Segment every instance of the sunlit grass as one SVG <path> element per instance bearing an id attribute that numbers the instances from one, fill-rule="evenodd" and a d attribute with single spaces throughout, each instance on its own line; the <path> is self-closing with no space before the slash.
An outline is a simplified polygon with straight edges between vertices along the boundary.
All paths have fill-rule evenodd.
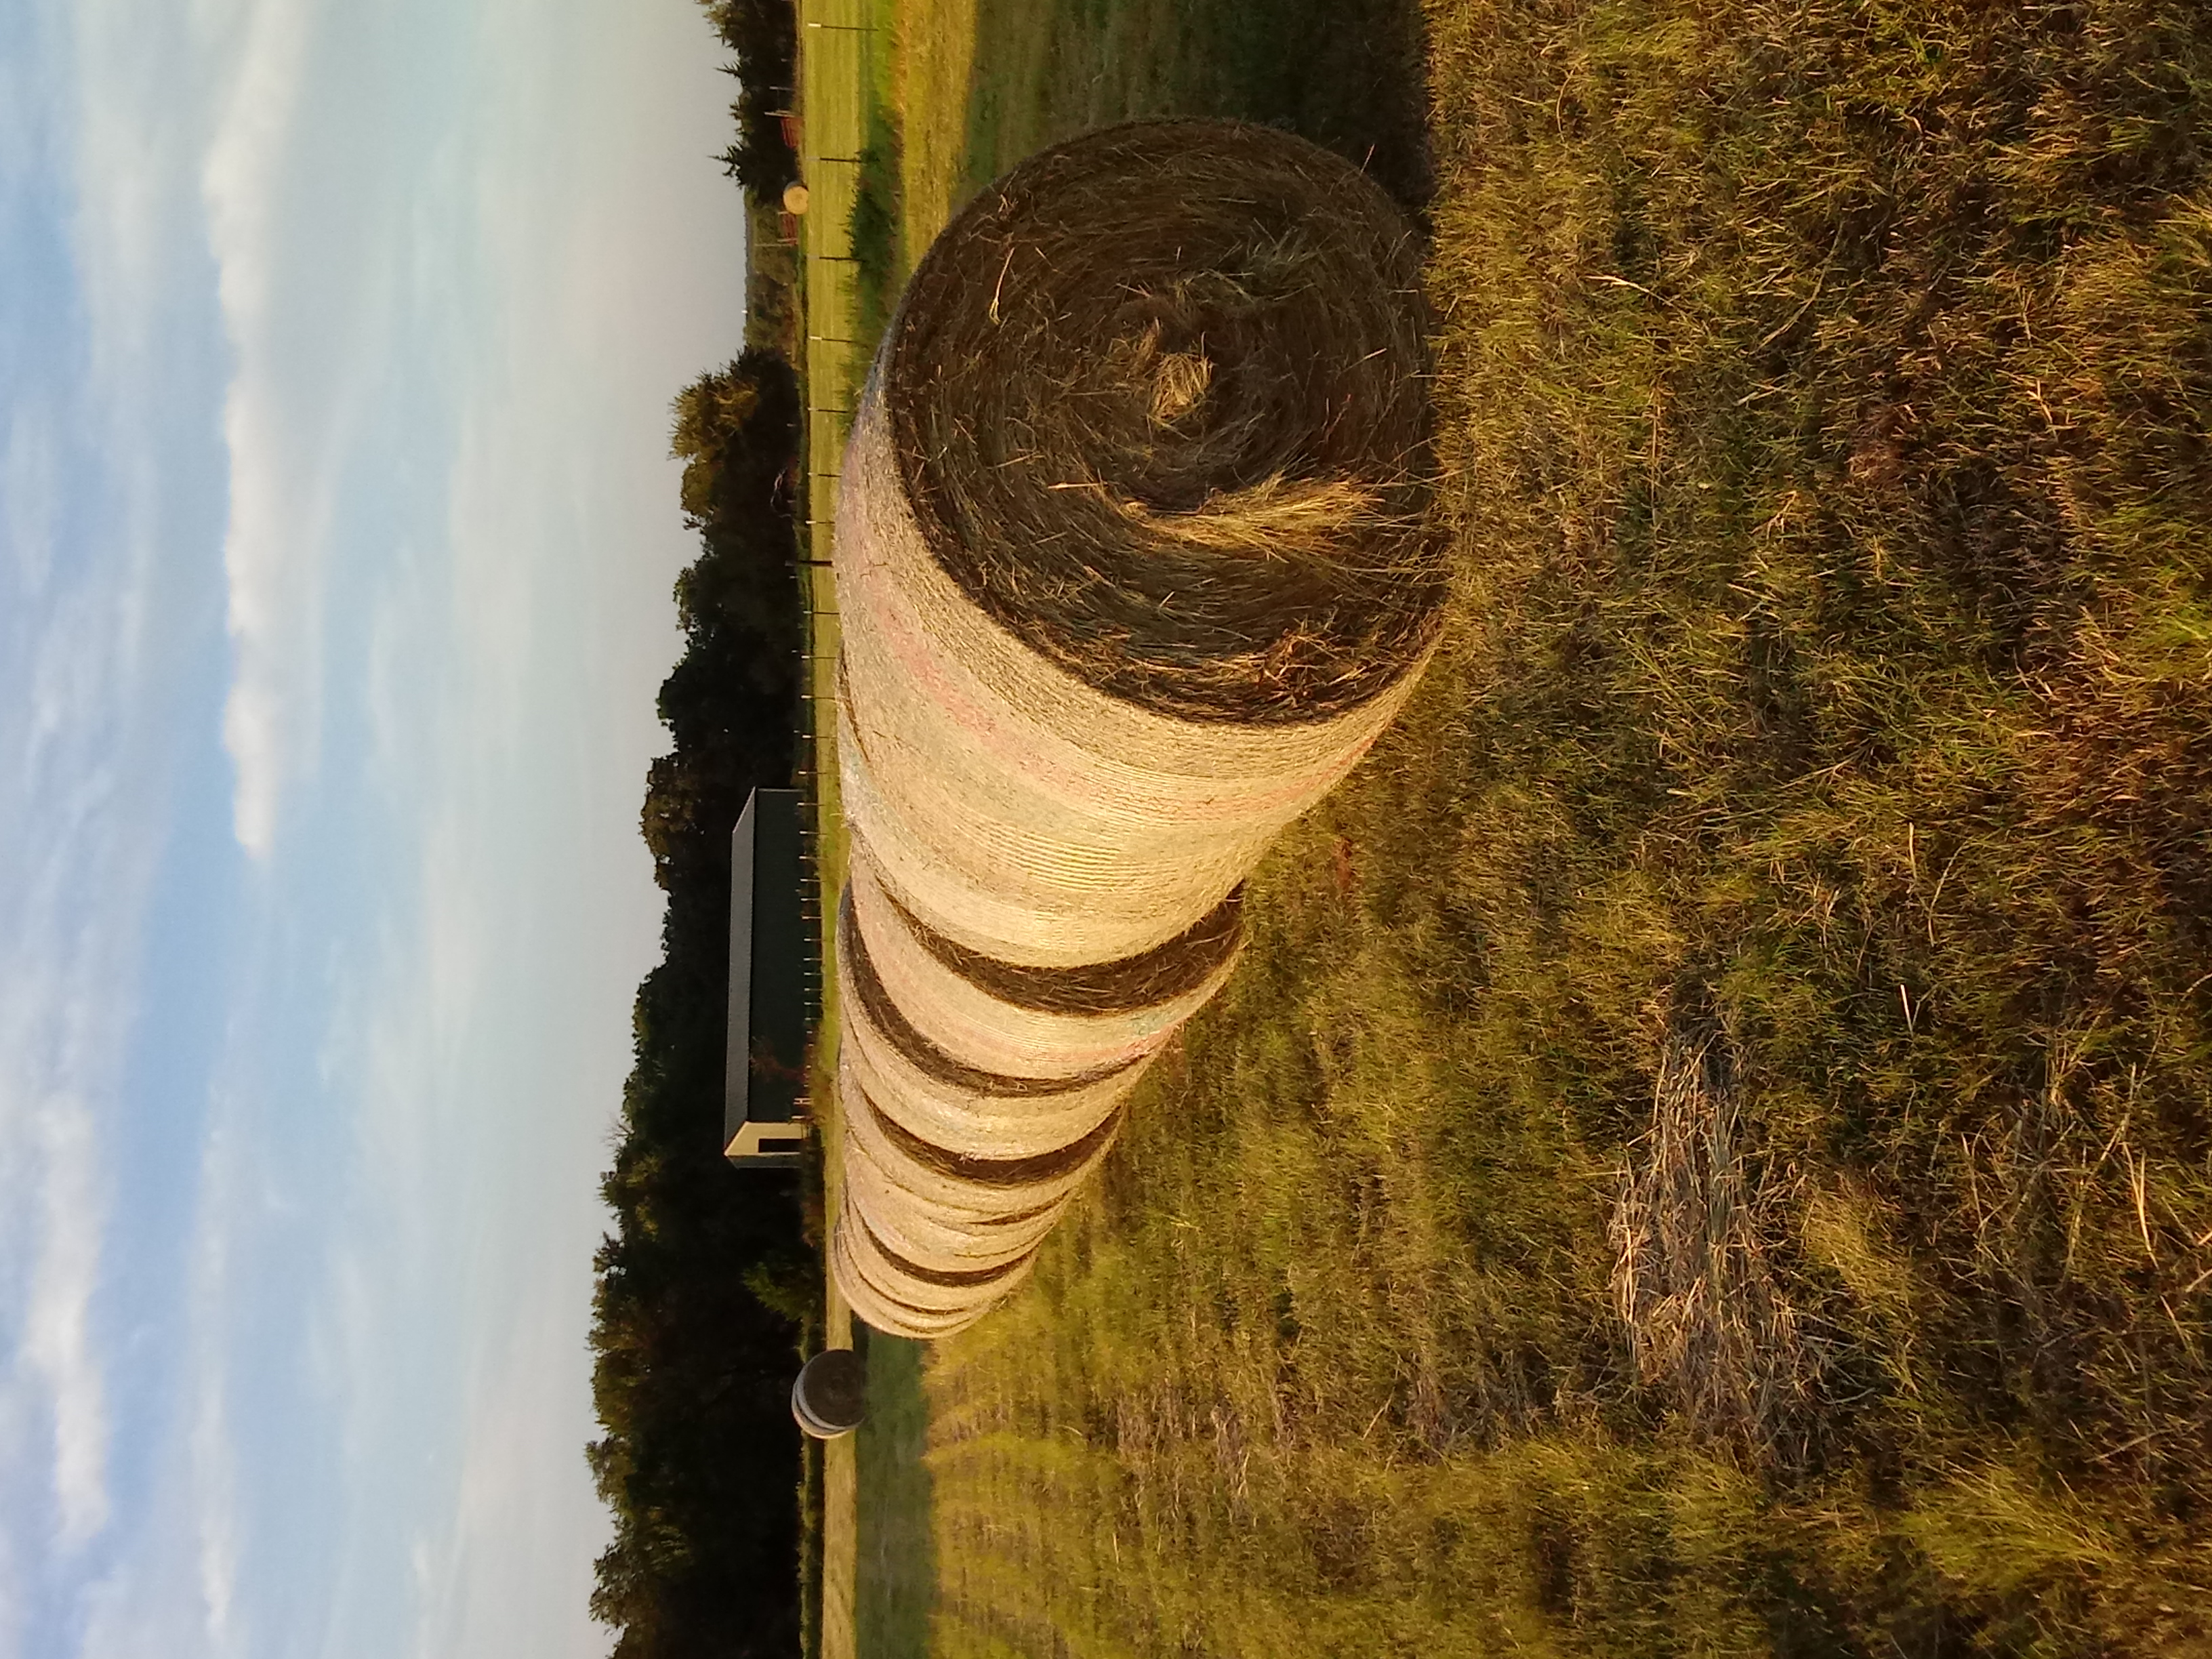
<path id="1" fill-rule="evenodd" d="M 1979 15 L 1934 7 L 1437 4 L 1430 9 L 1443 445 L 1461 576 L 1453 640 L 1402 723 L 1346 790 L 1288 836 L 1254 884 L 1245 966 L 1151 1086 L 1106 1182 L 1012 1305 L 935 1352 L 927 1378 L 943 1653 L 2189 1653 L 2212 1644 L 2210 1396 L 2212 945 L 2212 224 L 2200 160 L 2209 52 L 2186 15 L 2146 6 Z M 1613 1208 L 1650 1124 L 1658 1056 L 1688 1006 L 1723 1033 L 1743 1114 L 1731 1160 L 1767 1275 L 1790 1309 L 1803 1393 L 1782 1436 L 1698 1418 L 1677 1375 L 1640 1372 L 1613 1288 Z M 1204 7 L 1152 19 L 1152 67 L 1111 59 L 1118 8 L 1001 19 L 984 0 L 967 131 L 978 169 L 1104 112 L 1079 86 L 1208 104 L 1185 36 Z"/>
<path id="2" fill-rule="evenodd" d="M 899 0 L 895 21 L 894 109 L 901 133 L 900 234 L 903 262 L 908 267 L 945 222 L 963 195 L 967 173 L 966 113 L 977 50 L 977 0 Z"/>

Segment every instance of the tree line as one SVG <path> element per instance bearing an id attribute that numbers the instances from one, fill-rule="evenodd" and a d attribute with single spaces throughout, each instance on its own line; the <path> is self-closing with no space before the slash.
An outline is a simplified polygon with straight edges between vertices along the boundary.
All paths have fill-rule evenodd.
<path id="1" fill-rule="evenodd" d="M 798 156 L 784 138 L 783 115 L 796 107 L 796 18 L 793 0 L 701 0 L 708 19 L 734 58 L 724 69 L 740 82 L 740 95 L 730 108 L 737 130 L 736 140 L 720 157 L 728 175 L 737 179 L 757 203 L 773 204 L 799 176 Z"/>
<path id="2" fill-rule="evenodd" d="M 821 1303 L 820 1259 L 804 1237 L 800 1192 L 787 1175 L 735 1170 L 720 1156 L 732 829 L 750 789 L 791 781 L 804 637 L 793 499 L 802 406 L 793 370 L 776 354 L 750 349 L 726 368 L 704 375 L 676 398 L 673 449 L 683 460 L 682 509 L 702 545 L 675 589 L 685 647 L 658 698 L 673 745 L 650 767 L 641 825 L 665 899 L 662 959 L 641 984 L 634 1010 L 635 1065 L 624 1089 L 614 1163 L 601 1183 L 615 1225 L 599 1249 L 592 1333 L 594 1402 L 603 1432 L 586 1455 L 615 1534 L 598 1563 L 591 1611 L 617 1631 L 617 1659 L 732 1659 L 797 1652 L 799 1441 L 787 1404 L 808 1310 Z"/>

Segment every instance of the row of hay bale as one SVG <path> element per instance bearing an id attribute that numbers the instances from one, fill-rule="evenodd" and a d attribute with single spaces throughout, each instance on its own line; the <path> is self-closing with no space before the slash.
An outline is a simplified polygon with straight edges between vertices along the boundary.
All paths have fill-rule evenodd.
<path id="1" fill-rule="evenodd" d="M 1400 211 L 1352 167 L 1272 129 L 1184 121 L 1112 128 L 1036 156 L 971 203 L 926 255 L 878 352 L 844 459 L 835 560 L 842 627 L 837 739 L 852 860 L 837 926 L 844 1195 L 831 1246 L 836 1279 L 855 1311 L 878 1329 L 926 1339 L 967 1325 L 1027 1274 L 1039 1244 L 1108 1151 L 1146 1065 L 1228 976 L 1241 944 L 1240 884 L 1279 831 L 1346 775 L 1398 710 L 1435 641 L 1445 576 L 1425 517 L 1431 478 L 1418 249 Z"/>

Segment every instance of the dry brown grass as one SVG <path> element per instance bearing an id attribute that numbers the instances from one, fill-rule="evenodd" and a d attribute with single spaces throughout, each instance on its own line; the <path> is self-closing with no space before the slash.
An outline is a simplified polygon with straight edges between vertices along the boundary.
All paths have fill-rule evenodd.
<path id="1" fill-rule="evenodd" d="M 1759 1462 L 1794 1468 L 1806 1461 L 1808 1413 L 1815 1404 L 1815 1363 L 1772 1256 L 1790 1231 L 1786 1203 L 1750 1141 L 1734 1045 L 1709 1012 L 1663 1011 L 1651 1127 L 1631 1146 L 1609 1229 L 1615 1254 L 1610 1285 L 1641 1381 L 1664 1389 L 1698 1431 L 1738 1444 Z"/>

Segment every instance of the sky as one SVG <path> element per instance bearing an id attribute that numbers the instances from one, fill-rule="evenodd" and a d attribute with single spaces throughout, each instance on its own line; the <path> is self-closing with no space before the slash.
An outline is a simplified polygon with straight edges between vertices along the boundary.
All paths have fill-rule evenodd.
<path id="1" fill-rule="evenodd" d="M 585 1607 L 607 1523 L 587 1474 L 590 1256 L 610 1220 L 596 1194 L 629 1055 L 629 1001 L 658 951 L 659 900 L 636 825 L 647 762 L 666 746 L 653 693 L 678 651 L 670 584 L 691 554 L 667 448 L 672 396 L 741 344 L 742 207 L 719 165 L 734 85 L 694 0 L 10 0 L 0 8 L 0 1656 L 600 1656 L 611 1644 Z"/>

